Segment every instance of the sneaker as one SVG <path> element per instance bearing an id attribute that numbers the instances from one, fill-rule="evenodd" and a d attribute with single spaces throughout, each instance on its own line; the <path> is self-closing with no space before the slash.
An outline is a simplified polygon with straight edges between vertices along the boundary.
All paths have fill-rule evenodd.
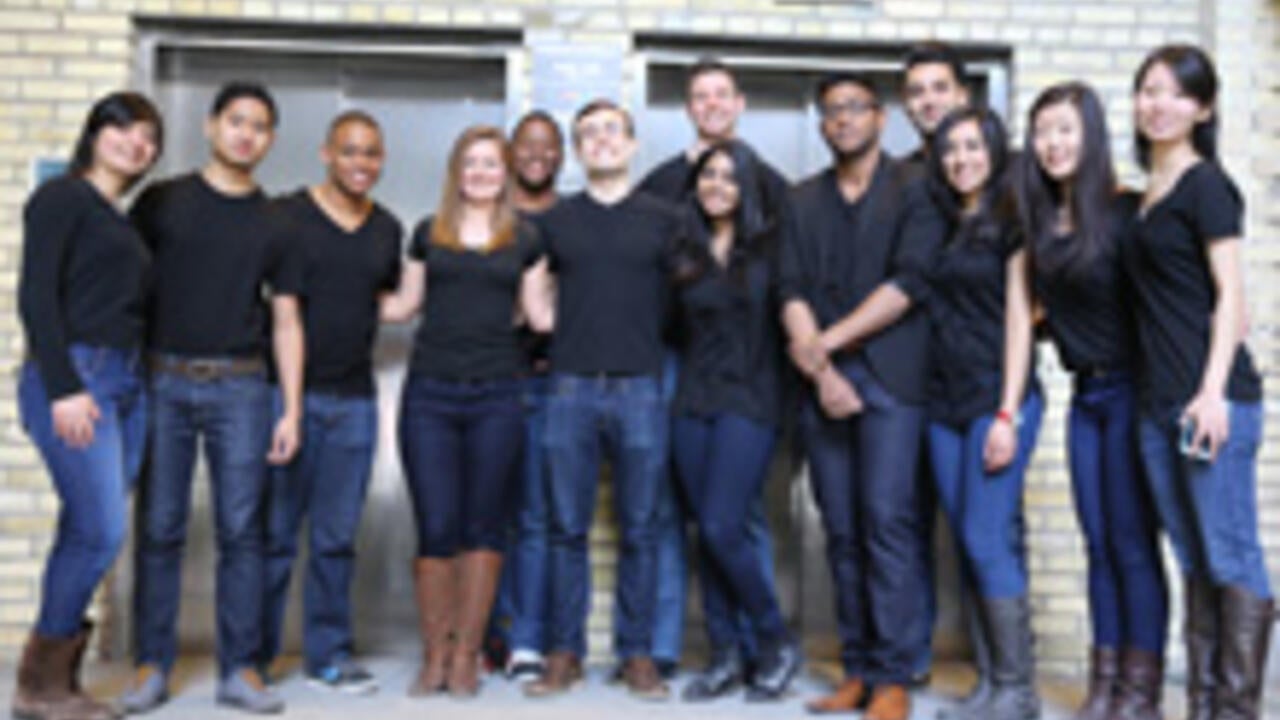
<path id="1" fill-rule="evenodd" d="M 307 672 L 307 683 L 314 687 L 356 695 L 366 695 L 376 693 L 379 687 L 375 677 L 359 664 L 349 659 L 343 659 L 324 667 L 315 673 Z"/>
<path id="2" fill-rule="evenodd" d="M 516 649 L 509 657 L 506 668 L 506 674 L 509 679 L 519 682 L 528 682 L 538 679 L 543 673 L 545 664 L 542 654 L 536 651 L 527 649 Z"/>
<path id="3" fill-rule="evenodd" d="M 285 707 L 284 702 L 270 689 L 262 681 L 256 670 L 246 667 L 233 672 L 219 682 L 216 700 L 219 705 L 235 708 L 253 714 L 275 714 L 282 713 Z"/>
<path id="4" fill-rule="evenodd" d="M 168 698 L 167 679 L 163 670 L 156 664 L 144 664 L 137 668 L 131 684 L 117 700 L 117 706 L 123 714 L 139 714 L 149 712 L 166 702 Z"/>

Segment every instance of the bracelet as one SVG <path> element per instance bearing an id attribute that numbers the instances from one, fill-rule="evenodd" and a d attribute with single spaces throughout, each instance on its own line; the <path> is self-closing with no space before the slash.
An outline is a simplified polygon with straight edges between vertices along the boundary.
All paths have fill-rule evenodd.
<path id="1" fill-rule="evenodd" d="M 995 419 L 1009 424 L 1012 426 L 1016 427 L 1018 423 L 1016 415 L 1007 410 L 1001 409 L 995 413 Z"/>

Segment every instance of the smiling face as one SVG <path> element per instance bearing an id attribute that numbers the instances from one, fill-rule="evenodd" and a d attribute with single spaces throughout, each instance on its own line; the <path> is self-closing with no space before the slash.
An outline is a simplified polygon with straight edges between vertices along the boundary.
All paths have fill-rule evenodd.
<path id="1" fill-rule="evenodd" d="M 905 110 L 919 133 L 927 137 L 933 133 L 944 118 L 953 110 L 968 105 L 969 93 L 949 64 L 941 62 L 926 62 L 914 65 L 907 71 L 904 86 Z"/>
<path id="2" fill-rule="evenodd" d="M 1072 102 L 1063 101 L 1045 107 L 1038 112 L 1033 120 L 1033 147 L 1038 163 L 1047 176 L 1055 182 L 1064 183 L 1073 179 L 1080 167 L 1084 146 L 1084 125 L 1080 111 Z"/>
<path id="3" fill-rule="evenodd" d="M 216 115 L 209 118 L 206 122 L 205 132 L 215 158 L 221 163 L 245 172 L 251 171 L 266 155 L 274 138 L 273 116 L 269 107 L 259 99 L 251 97 L 240 97 L 230 102 Z"/>
<path id="4" fill-rule="evenodd" d="M 580 118 L 575 125 L 576 148 L 580 161 L 589 176 L 612 175 L 626 172 L 637 147 L 626 117 L 620 109 L 602 108 Z"/>
<path id="5" fill-rule="evenodd" d="M 688 89 L 687 112 L 700 138 L 709 141 L 730 139 L 734 134 L 737 120 L 745 108 L 745 98 L 739 91 L 733 78 L 729 73 L 719 70 L 713 70 L 700 73 L 690 81 Z"/>
<path id="6" fill-rule="evenodd" d="M 546 120 L 533 119 L 524 123 L 514 137 L 512 143 L 513 160 L 516 179 L 525 190 L 532 192 L 542 192 L 553 186 L 562 164 L 563 154 L 560 136 L 555 127 Z"/>
<path id="7" fill-rule="evenodd" d="M 992 169 L 991 156 L 977 120 L 969 119 L 958 123 L 949 130 L 945 139 L 941 161 L 948 184 L 970 207 L 979 197 L 991 178 Z"/>
<path id="8" fill-rule="evenodd" d="M 459 188 L 464 202 L 475 203 L 491 203 L 497 201 L 503 192 L 507 173 L 507 168 L 503 156 L 503 150 L 500 142 L 485 139 L 473 143 L 463 152 Z"/>
<path id="9" fill-rule="evenodd" d="M 821 116 L 821 133 L 832 150 L 839 158 L 860 157 L 878 144 L 884 124 L 884 116 L 878 101 L 872 92 L 859 84 L 851 82 L 841 82 L 827 89 L 820 101 L 819 109 Z"/>
<path id="10" fill-rule="evenodd" d="M 1134 100 L 1135 124 L 1141 134 L 1152 143 L 1166 144 L 1190 140 L 1197 124 L 1211 120 L 1213 108 L 1202 104 L 1184 90 L 1172 70 L 1164 62 L 1156 62 L 1150 66 L 1139 84 Z"/>
<path id="11" fill-rule="evenodd" d="M 93 165 L 130 181 L 141 176 L 152 166 L 158 155 L 158 133 L 155 125 L 147 121 L 137 121 L 124 125 L 105 125 L 99 130 L 93 145 Z"/>
<path id="12" fill-rule="evenodd" d="M 735 173 L 735 167 L 732 159 L 726 152 L 715 152 L 703 166 L 696 180 L 696 198 L 704 214 L 712 221 L 732 218 L 740 202 L 740 189 Z"/>
<path id="13" fill-rule="evenodd" d="M 377 128 L 367 123 L 353 120 L 346 122 L 334 129 L 321 152 L 322 159 L 327 168 L 329 181 L 347 195 L 365 197 L 380 178 L 385 157 L 382 136 Z"/>

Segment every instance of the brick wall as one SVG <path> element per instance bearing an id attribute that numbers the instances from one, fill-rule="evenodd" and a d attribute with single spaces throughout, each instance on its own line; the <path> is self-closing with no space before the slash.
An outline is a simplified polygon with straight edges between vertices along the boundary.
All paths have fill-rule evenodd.
<path id="1" fill-rule="evenodd" d="M 1280 214 L 1267 203 L 1280 200 L 1280 85 L 1272 77 L 1280 67 L 1276 33 L 1280 8 L 1265 0 L 877 0 L 865 8 L 826 2 L 807 6 L 763 0 L 586 0 L 540 4 L 529 0 L 438 2 L 267 0 L 5 0 L 0 9 L 0 369 L 11 371 L 23 353 L 14 305 L 22 203 L 29 189 L 30 162 L 37 156 L 65 155 L 91 98 L 129 82 L 132 65 L 132 14 L 443 27 L 536 27 L 539 34 L 575 42 L 631 45 L 632 32 L 665 31 L 748 38 L 909 41 L 930 36 L 960 42 L 993 42 L 1012 46 L 1016 126 L 1038 89 L 1061 78 L 1082 77 L 1093 83 L 1106 98 L 1122 173 L 1133 180 L 1129 87 L 1133 70 L 1149 47 L 1172 40 L 1195 41 L 1216 50 L 1226 82 L 1223 100 L 1225 161 L 1249 195 L 1251 241 L 1247 252 L 1253 349 L 1272 386 L 1278 351 L 1276 325 Z M 1044 372 L 1051 402 L 1027 492 L 1038 649 L 1046 673 L 1078 675 L 1088 634 L 1082 545 L 1072 510 L 1063 445 L 1064 376 L 1049 357 Z M 0 382 L 0 654 L 13 654 L 34 614 L 41 561 L 49 543 L 56 505 L 41 467 L 17 424 L 12 381 Z M 1264 534 L 1274 577 L 1280 577 L 1280 448 L 1274 404 L 1268 402 L 1269 430 L 1261 465 Z"/>

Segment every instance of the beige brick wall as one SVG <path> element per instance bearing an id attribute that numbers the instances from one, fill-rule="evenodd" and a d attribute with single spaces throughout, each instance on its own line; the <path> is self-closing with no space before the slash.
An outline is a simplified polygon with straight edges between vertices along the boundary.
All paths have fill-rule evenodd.
<path id="1" fill-rule="evenodd" d="M 384 23 L 409 26 L 523 27 L 527 21 L 571 41 L 630 45 L 632 31 L 666 31 L 749 38 L 907 41 L 930 36 L 960 42 L 994 42 L 1012 45 L 1016 126 L 1039 87 L 1064 78 L 1085 77 L 1106 96 L 1123 174 L 1133 179 L 1129 90 L 1132 72 L 1148 48 L 1172 40 L 1194 41 L 1216 49 L 1226 81 L 1223 102 L 1226 162 L 1248 193 L 1251 207 L 1248 258 L 1253 348 L 1272 388 L 1278 352 L 1276 321 L 1280 213 L 1267 203 L 1280 201 L 1280 89 L 1272 77 L 1280 68 L 1277 33 L 1280 8 L 1266 0 L 877 0 L 870 9 L 830 3 L 780 5 L 772 0 L 581 0 L 543 4 L 528 0 L 478 0 L 474 2 L 403 2 L 370 0 L 6 0 L 0 6 L 0 368 L 9 372 L 21 357 L 22 345 L 14 304 L 22 203 L 29 188 L 29 163 L 36 156 L 65 155 L 91 98 L 128 82 L 132 56 L 131 14 L 270 19 L 294 22 Z M 1087 631 L 1083 552 L 1072 509 L 1063 451 L 1064 376 L 1049 360 L 1045 372 L 1051 403 L 1027 493 L 1039 651 L 1045 672 L 1070 676 L 1079 674 Z M 34 614 L 41 560 L 47 548 L 56 507 L 41 467 L 17 424 L 12 381 L 0 382 L 0 654 L 13 654 Z M 1269 429 L 1261 465 L 1264 534 L 1274 577 L 1280 576 L 1280 428 L 1271 403 Z"/>

